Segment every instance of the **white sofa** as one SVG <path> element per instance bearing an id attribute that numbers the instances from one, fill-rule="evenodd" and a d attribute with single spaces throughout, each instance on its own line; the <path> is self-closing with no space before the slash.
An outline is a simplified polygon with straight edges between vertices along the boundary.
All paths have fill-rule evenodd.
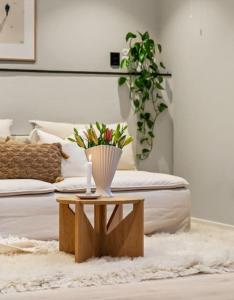
<path id="1" fill-rule="evenodd" d="M 36 239 L 43 239 L 45 240 L 58 238 L 58 206 L 56 202 L 56 196 L 66 193 L 72 194 L 85 191 L 85 177 L 77 177 L 75 178 L 67 178 L 63 181 L 55 184 L 51 184 L 35 180 L 0 180 L 0 236 L 14 235 Z M 145 198 L 145 213 L 144 218 L 145 234 L 151 234 L 155 232 L 168 232 L 173 233 L 177 231 L 181 231 L 188 230 L 190 226 L 190 192 L 186 180 L 176 176 L 154 173 L 139 171 L 117 171 L 112 186 L 114 194 L 123 194 L 140 195 Z M 126 215 L 131 208 L 126 207 L 124 212 Z"/>
<path id="2" fill-rule="evenodd" d="M 62 176 L 66 177 L 65 180 L 59 183 L 52 184 L 36 180 L 23 179 L 15 180 L 0 180 L 0 236 L 14 235 L 36 239 L 58 239 L 58 205 L 55 200 L 57 196 L 65 193 L 74 194 L 85 191 L 86 181 L 83 168 L 84 153 L 76 148 L 72 147 L 63 140 L 72 132 L 75 126 L 83 131 L 84 125 L 37 121 L 31 121 L 32 124 L 43 131 L 34 130 L 30 137 L 32 143 L 33 142 L 52 143 L 57 142 L 61 143 L 70 156 L 70 161 L 62 161 Z M 188 186 L 188 182 L 182 178 L 170 175 L 139 171 L 135 170 L 134 157 L 133 150 L 129 144 L 124 150 L 119 165 L 119 170 L 117 171 L 112 184 L 112 189 L 115 194 L 123 194 L 142 195 L 145 199 L 145 203 L 144 228 L 145 234 L 151 234 L 155 232 L 168 232 L 173 233 L 180 230 L 187 230 L 190 226 L 190 208 L 191 204 L 190 193 Z M 3 137 L 10 135 L 10 127 L 13 120 L 0 120 L 0 135 Z M 125 207 L 124 214 L 127 214 L 131 207 Z M 92 218 L 92 212 L 88 215 Z"/>

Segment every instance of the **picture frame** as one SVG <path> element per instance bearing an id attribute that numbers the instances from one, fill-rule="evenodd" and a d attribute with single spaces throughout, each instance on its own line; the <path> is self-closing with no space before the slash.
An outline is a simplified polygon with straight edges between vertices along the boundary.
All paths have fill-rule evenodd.
<path id="1" fill-rule="evenodd" d="M 35 62 L 36 58 L 36 0 L 2 0 L 0 8 L 0 61 L 20 61 Z"/>

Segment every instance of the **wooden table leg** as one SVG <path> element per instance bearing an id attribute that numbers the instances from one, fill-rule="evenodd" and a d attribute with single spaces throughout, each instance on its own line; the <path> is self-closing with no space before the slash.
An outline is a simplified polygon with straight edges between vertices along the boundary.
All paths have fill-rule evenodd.
<path id="1" fill-rule="evenodd" d="M 133 205 L 133 209 L 131 213 L 122 220 L 106 237 L 105 245 L 106 251 L 110 256 L 117 257 L 121 257 L 126 256 L 133 257 L 144 256 L 144 203 L 140 202 Z"/>
<path id="2" fill-rule="evenodd" d="M 109 233 L 122 221 L 123 217 L 123 205 L 118 204 L 120 205 L 115 205 L 115 207 L 111 215 L 107 225 L 107 233 Z"/>
<path id="3" fill-rule="evenodd" d="M 75 253 L 75 217 L 74 212 L 70 209 L 69 205 L 60 203 L 59 208 L 59 250 L 62 251 L 73 254 Z"/>
<path id="4" fill-rule="evenodd" d="M 95 240 L 95 255 L 96 257 L 100 257 L 106 254 L 104 250 L 105 242 L 105 237 L 107 230 L 106 222 L 107 216 L 107 209 L 106 205 L 95 205 L 94 208 L 94 220 Z"/>
<path id="5" fill-rule="evenodd" d="M 94 246 L 94 230 L 91 224 L 84 211 L 84 205 L 82 204 L 76 204 L 75 215 L 75 261 L 79 263 L 84 261 L 94 256 L 95 255 Z"/>

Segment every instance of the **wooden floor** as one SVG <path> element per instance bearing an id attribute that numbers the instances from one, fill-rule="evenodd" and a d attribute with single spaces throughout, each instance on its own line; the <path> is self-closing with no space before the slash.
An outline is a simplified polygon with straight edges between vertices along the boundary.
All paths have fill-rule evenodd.
<path id="1" fill-rule="evenodd" d="M 131 284 L 124 284 L 116 286 L 107 286 L 83 288 L 63 289 L 30 293 L 23 293 L 4 296 L 0 295 L 0 300 L 47 300 L 51 299 L 62 300 L 84 300 L 82 299 L 89 300 L 114 300 L 118 299 L 127 300 L 153 300 L 157 299 L 162 300 L 234 300 L 234 273 L 231 274 L 203 275 L 167 280 L 161 280 Z"/>

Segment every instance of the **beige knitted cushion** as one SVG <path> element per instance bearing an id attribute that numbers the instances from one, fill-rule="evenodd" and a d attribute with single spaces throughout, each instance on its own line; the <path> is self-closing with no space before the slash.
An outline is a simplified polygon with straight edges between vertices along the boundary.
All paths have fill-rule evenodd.
<path id="1" fill-rule="evenodd" d="M 0 179 L 35 179 L 44 181 L 52 183 L 56 182 L 61 176 L 61 162 L 63 155 L 60 144 L 24 144 L 4 143 L 0 143 Z"/>

